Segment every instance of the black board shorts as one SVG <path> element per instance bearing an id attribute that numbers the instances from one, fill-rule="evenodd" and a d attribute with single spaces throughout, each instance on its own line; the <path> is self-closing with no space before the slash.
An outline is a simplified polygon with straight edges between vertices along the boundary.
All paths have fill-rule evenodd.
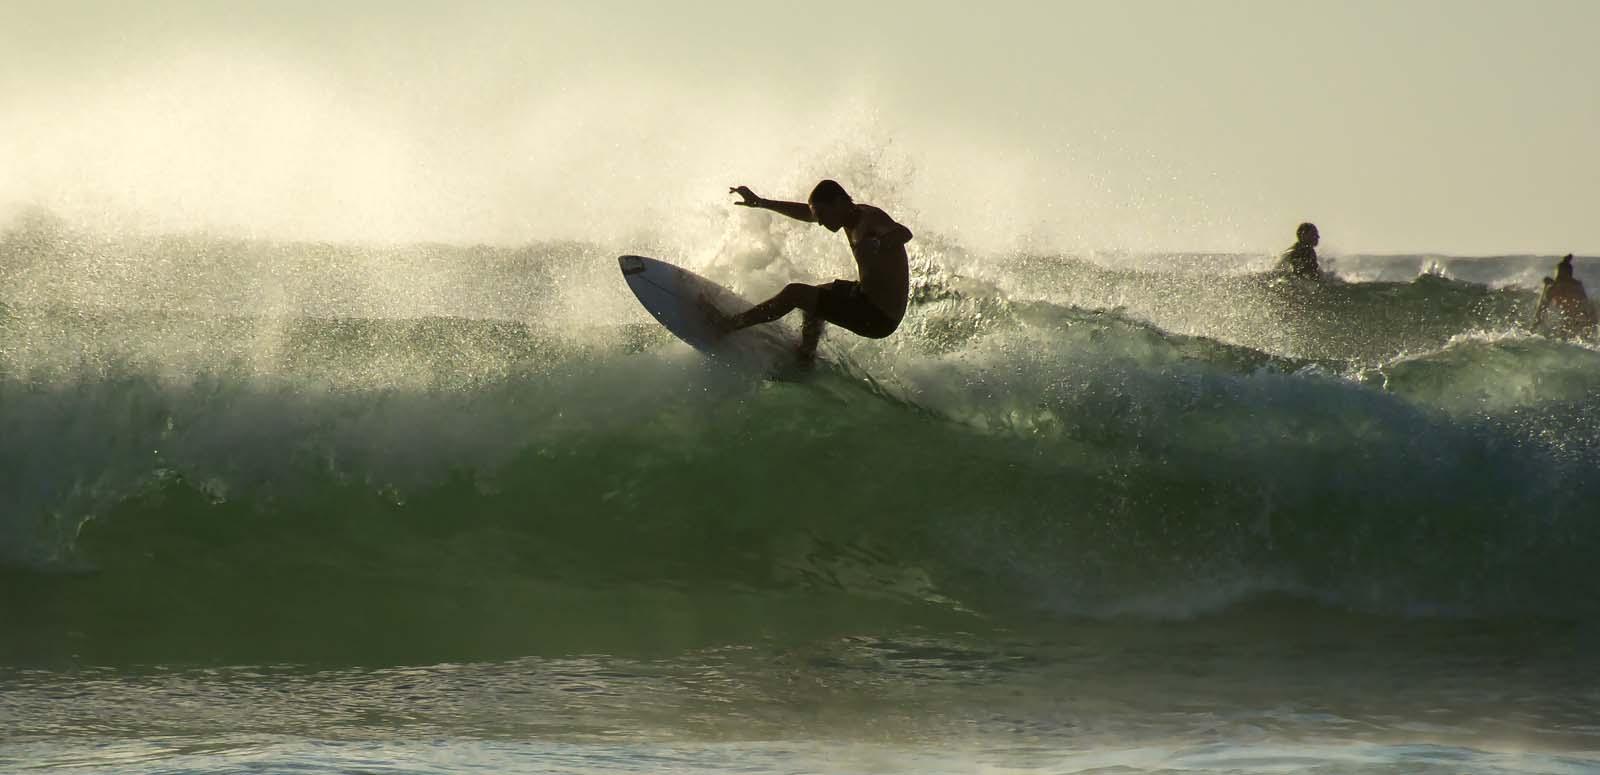
<path id="1" fill-rule="evenodd" d="M 837 280 L 819 286 L 816 315 L 826 321 L 868 338 L 884 338 L 893 333 L 899 325 L 899 321 L 891 318 L 869 300 L 857 281 Z"/>

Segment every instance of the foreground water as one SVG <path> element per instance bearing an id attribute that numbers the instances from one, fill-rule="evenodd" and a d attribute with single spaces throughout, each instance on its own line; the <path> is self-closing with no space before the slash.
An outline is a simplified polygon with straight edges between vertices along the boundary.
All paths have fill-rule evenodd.
<path id="1" fill-rule="evenodd" d="M 932 240 L 917 244 L 916 292 L 906 326 L 890 341 L 829 340 L 826 366 L 808 380 L 771 382 L 706 362 L 646 322 L 615 274 L 614 252 L 591 246 L 365 248 L 190 238 L 96 239 L 41 221 L 11 229 L 0 253 L 0 769 L 126 772 L 437 772 L 444 771 L 947 772 L 1582 772 L 1600 767 L 1600 575 L 1600 351 L 1526 328 L 1544 258 L 1347 257 L 1337 265 L 1347 282 L 1308 286 L 1255 274 L 1260 257 L 971 256 Z M 731 247 L 687 261 L 753 296 L 791 277 L 830 277 L 837 245 L 792 241 L 770 267 Z"/>
<path id="2" fill-rule="evenodd" d="M 6 769 L 67 768 L 112 772 L 434 772 L 448 771 L 693 772 L 1593 772 L 1600 743 L 1595 638 L 1560 625 L 1492 626 L 1458 622 L 1389 623 L 1356 616 L 1260 610 L 1190 623 L 1066 622 L 1026 639 L 1011 631 L 896 638 L 852 636 L 781 646 L 768 642 L 693 650 L 667 657 L 576 656 L 386 668 L 228 667 L 7 671 L 2 708 L 13 720 L 0 760 Z"/>

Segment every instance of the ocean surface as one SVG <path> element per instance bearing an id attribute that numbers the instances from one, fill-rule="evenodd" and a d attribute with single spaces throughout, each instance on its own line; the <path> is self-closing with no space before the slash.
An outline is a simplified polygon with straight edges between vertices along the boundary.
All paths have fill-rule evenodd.
<path id="1" fill-rule="evenodd" d="M 755 298 L 791 280 L 828 280 L 851 269 L 838 237 L 738 227 L 707 244 L 351 245 L 81 232 L 36 211 L 0 233 L 0 770 L 129 773 L 435 773 L 439 772 L 948 773 L 1579 773 L 1600 771 L 1600 349 L 1529 330 L 1536 288 L 1558 257 L 1324 256 L 1337 279 L 1320 285 L 1272 277 L 1269 255 L 979 254 L 934 235 L 913 242 L 913 301 L 900 333 L 877 342 L 831 333 L 812 377 L 773 381 L 701 358 L 649 321 L 617 274 L 615 255 L 634 251 L 686 265 Z M 1578 276 L 1600 290 L 1600 259 L 1578 258 Z"/>

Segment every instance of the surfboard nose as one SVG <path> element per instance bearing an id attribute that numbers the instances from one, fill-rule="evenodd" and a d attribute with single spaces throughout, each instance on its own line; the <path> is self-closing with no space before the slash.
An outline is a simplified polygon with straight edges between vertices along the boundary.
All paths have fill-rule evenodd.
<path id="1" fill-rule="evenodd" d="M 618 259 L 621 271 L 625 276 L 639 273 L 645 271 L 647 267 L 645 258 L 637 255 L 621 255 Z"/>

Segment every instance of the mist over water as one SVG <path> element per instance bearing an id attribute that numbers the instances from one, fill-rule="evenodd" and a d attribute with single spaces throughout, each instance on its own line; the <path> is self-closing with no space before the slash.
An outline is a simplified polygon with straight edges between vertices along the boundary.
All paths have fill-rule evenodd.
<path id="1" fill-rule="evenodd" d="M 1018 143 L 1012 116 L 976 126 L 977 113 L 947 112 L 897 76 L 832 53 L 838 41 L 818 19 L 785 23 L 818 30 L 816 45 L 784 49 L 781 65 L 756 36 L 708 33 L 721 13 L 685 8 L 670 22 L 694 31 L 678 37 L 650 35 L 654 10 L 608 25 L 577 9 L 482 9 L 466 15 L 428 6 L 368 16 L 353 8 L 290 7 L 280 16 L 245 11 L 233 16 L 181 4 L 161 23 L 145 15 L 108 9 L 88 20 L 45 8 L 9 11 L 18 38 L 73 32 L 49 51 L 18 43 L 19 69 L 0 120 L 8 136 L 0 208 L 44 207 L 74 225 L 132 233 L 206 232 L 231 237 L 371 244 L 452 243 L 511 245 L 571 239 L 617 247 L 646 245 L 679 255 L 713 251 L 730 218 L 724 191 L 744 182 L 771 196 L 801 197 L 820 176 L 845 178 L 855 194 L 973 249 L 1230 249 L 1285 230 L 1284 225 L 1239 221 L 1250 214 L 1217 206 L 1182 160 L 1158 156 L 1107 133 L 1088 116 L 1071 116 L 1043 142 Z M 898 19 L 888 7 L 864 11 L 868 18 Z M 757 24 L 747 13 L 733 15 L 740 26 Z"/>

